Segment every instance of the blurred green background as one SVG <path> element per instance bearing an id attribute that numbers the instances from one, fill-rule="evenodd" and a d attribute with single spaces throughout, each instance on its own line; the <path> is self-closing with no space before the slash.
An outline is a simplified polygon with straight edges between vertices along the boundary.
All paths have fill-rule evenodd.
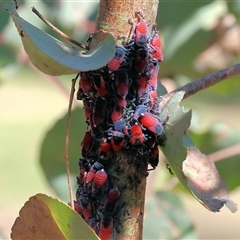
<path id="1" fill-rule="evenodd" d="M 0 210 L 0 238 L 9 238 L 11 227 L 20 209 L 29 197 L 39 192 L 55 196 L 67 202 L 67 187 L 64 160 L 64 138 L 66 121 L 65 117 L 67 109 L 71 80 L 74 76 L 53 77 L 45 75 L 35 69 L 29 61 L 24 51 L 19 37 L 14 25 L 6 12 L 0 7 L 0 146 L 0 177 L 1 187 Z M 165 58 L 161 65 L 160 76 L 162 82 L 169 91 L 207 74 L 239 62 L 240 56 L 240 1 L 210 1 L 160 1 L 157 23 L 163 42 Z M 179 186 L 176 178 L 170 175 L 165 167 L 166 163 L 162 155 L 158 169 L 151 172 L 148 181 L 144 230 L 144 239 L 240 239 L 240 212 L 232 214 L 225 207 L 218 213 L 211 213 L 202 206 Z M 183 101 L 182 104 L 186 109 L 193 108 L 192 125 L 188 133 L 204 154 L 217 154 L 211 156 L 216 162 L 217 167 L 231 191 L 230 198 L 239 204 L 240 200 L 240 99 L 240 76 L 230 79 Z M 98 2 L 88 1 L 80 2 L 62 1 L 46 1 L 32 2 L 20 2 L 19 13 L 24 19 L 56 37 L 54 33 L 39 20 L 30 10 L 33 5 L 56 26 L 73 38 L 83 43 L 94 29 Z M 75 177 L 78 171 L 78 158 L 80 154 L 80 144 L 82 136 L 86 128 L 80 101 L 75 101 L 71 120 L 70 139 L 70 152 L 71 170 L 75 187 Z"/>

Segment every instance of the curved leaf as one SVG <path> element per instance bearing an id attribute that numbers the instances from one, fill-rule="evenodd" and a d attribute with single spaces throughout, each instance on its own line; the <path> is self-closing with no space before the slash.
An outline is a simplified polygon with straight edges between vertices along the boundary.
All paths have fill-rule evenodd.
<path id="1" fill-rule="evenodd" d="M 95 40 L 95 46 L 92 47 L 89 52 L 84 52 L 78 47 L 71 47 L 56 39 L 39 29 L 29 23 L 19 16 L 14 7 L 10 5 L 11 6 L 5 6 L 6 11 L 8 11 L 12 18 L 20 35 L 26 52 L 34 65 L 41 71 L 50 75 L 64 75 L 77 73 L 80 71 L 86 71 L 95 70 L 107 65 L 108 61 L 114 56 L 116 43 L 112 35 L 109 33 L 102 31 L 96 32 L 93 36 L 93 40 Z"/>
<path id="2" fill-rule="evenodd" d="M 216 212 L 222 208 L 224 204 L 234 213 L 237 209 L 235 203 L 228 199 L 228 192 L 225 183 L 221 178 L 214 164 L 196 148 L 194 147 L 192 142 L 185 134 L 190 125 L 191 115 L 191 110 L 187 112 L 184 112 L 182 107 L 178 106 L 184 95 L 184 92 L 179 92 L 174 94 L 170 100 L 165 105 L 161 114 L 161 119 L 166 119 L 165 131 L 167 139 L 166 146 L 162 148 L 162 150 L 167 159 L 171 169 L 179 180 L 193 195 L 198 201 L 211 211 Z"/>
<path id="3" fill-rule="evenodd" d="M 58 200 L 43 194 L 38 194 L 33 196 L 28 200 L 20 211 L 19 216 L 15 221 L 12 227 L 11 238 L 13 239 L 94 239 L 99 239 L 95 234 L 89 227 L 85 221 L 77 213 L 64 203 Z"/>

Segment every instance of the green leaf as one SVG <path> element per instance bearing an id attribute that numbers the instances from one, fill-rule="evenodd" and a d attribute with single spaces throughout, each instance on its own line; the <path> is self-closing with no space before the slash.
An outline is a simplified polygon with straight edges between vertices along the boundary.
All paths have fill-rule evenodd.
<path id="1" fill-rule="evenodd" d="M 144 239 L 196 239 L 196 234 L 194 231 L 194 227 L 191 220 L 187 216 L 186 212 L 182 203 L 175 193 L 162 191 L 158 191 L 153 197 L 147 199 L 146 203 L 146 207 L 144 225 L 143 231 Z"/>
<path id="2" fill-rule="evenodd" d="M 58 121 L 54 123 L 51 129 L 49 129 L 44 137 L 41 147 L 40 152 L 40 164 L 42 168 L 51 187 L 53 187 L 55 191 L 61 199 L 66 200 L 68 199 L 67 185 L 66 184 L 66 192 L 63 187 L 64 183 L 67 184 L 66 168 L 64 160 L 64 151 L 65 131 L 67 118 L 67 114 L 64 114 Z M 71 112 L 70 127 L 69 155 L 70 163 L 70 172 L 75 180 L 78 173 L 78 159 L 80 156 L 81 151 L 80 145 L 87 128 L 86 125 L 83 110 L 82 108 L 76 108 Z"/>
<path id="3" fill-rule="evenodd" d="M 80 71 L 86 71 L 95 70 L 105 66 L 112 57 L 114 56 L 116 43 L 112 35 L 103 31 L 96 32 L 93 36 L 92 42 L 90 46 L 90 50 L 87 52 L 83 52 L 78 46 L 71 47 L 56 39 L 32 25 L 19 16 L 13 5 L 6 4 L 4 3 L 6 11 L 8 11 L 12 18 L 20 35 L 26 52 L 34 65 L 41 71 L 50 75 L 64 75 L 77 73 Z"/>
<path id="4" fill-rule="evenodd" d="M 198 201 L 211 211 L 216 212 L 222 208 L 224 204 L 233 212 L 238 211 L 235 203 L 228 199 L 228 193 L 225 182 L 221 178 L 213 162 L 212 162 L 196 148 L 192 146 L 192 144 L 185 134 L 190 125 L 191 115 L 191 111 L 184 113 L 183 107 L 178 106 L 184 95 L 184 92 L 179 92 L 174 94 L 170 100 L 165 105 L 161 114 L 161 119 L 166 119 L 165 131 L 167 139 L 166 146 L 161 149 L 166 157 L 171 169 L 179 180 L 192 194 Z M 187 147 L 183 145 L 183 141 L 188 146 Z"/>
<path id="5" fill-rule="evenodd" d="M 99 239 L 95 234 L 89 227 L 79 214 L 73 210 L 67 205 L 57 199 L 54 199 L 46 195 L 42 194 L 38 194 L 31 197 L 25 204 L 19 213 L 19 217 L 15 221 L 12 228 L 11 238 L 14 239 L 94 239 Z"/>

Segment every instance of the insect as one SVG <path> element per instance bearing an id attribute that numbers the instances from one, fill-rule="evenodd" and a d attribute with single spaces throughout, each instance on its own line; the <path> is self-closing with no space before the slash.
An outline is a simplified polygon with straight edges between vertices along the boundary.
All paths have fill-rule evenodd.
<path id="1" fill-rule="evenodd" d="M 105 98 L 108 93 L 108 88 L 105 80 L 101 74 L 94 74 L 92 78 L 93 79 L 93 83 L 94 87 L 97 91 L 100 97 Z"/>
<path id="2" fill-rule="evenodd" d="M 159 118 L 158 118 L 154 115 L 148 112 L 146 113 L 144 113 L 140 118 L 140 120 L 139 120 L 142 125 L 150 131 L 159 136 L 161 135 L 163 131 L 163 127 L 161 122 Z"/>
<path id="3" fill-rule="evenodd" d="M 98 233 L 99 238 L 105 240 L 111 239 L 113 232 L 113 218 L 110 216 L 103 216 L 103 218 L 101 220 Z"/>
<path id="4" fill-rule="evenodd" d="M 144 141 L 144 135 L 142 131 L 142 128 L 136 123 L 131 127 L 130 132 L 130 143 L 135 146 L 142 145 Z"/>
<path id="5" fill-rule="evenodd" d="M 115 56 L 108 62 L 107 66 L 110 72 L 114 72 L 114 71 L 118 70 L 118 69 L 122 63 L 124 59 L 126 52 L 125 48 L 120 46 L 116 46 Z"/>
<path id="6" fill-rule="evenodd" d="M 81 151 L 82 156 L 86 158 L 89 157 L 94 141 L 94 138 L 88 130 L 85 134 L 81 143 L 82 148 Z"/>
<path id="7" fill-rule="evenodd" d="M 121 119 L 122 117 L 122 109 L 124 109 L 117 104 L 115 104 L 111 114 L 111 119 L 113 123 Z"/>
<path id="8" fill-rule="evenodd" d="M 117 70 L 115 74 L 115 82 L 117 94 L 123 98 L 125 98 L 127 96 L 130 83 L 129 82 L 128 75 L 126 69 L 121 69 L 121 68 Z"/>
<path id="9" fill-rule="evenodd" d="M 87 97 L 83 99 L 83 104 L 84 114 L 87 121 L 89 118 L 89 116 L 92 112 L 92 102 L 90 98 Z"/>
<path id="10" fill-rule="evenodd" d="M 141 20 L 140 20 L 136 26 L 135 31 L 135 43 L 138 47 L 142 47 L 146 46 L 148 39 L 148 29 L 146 21 L 143 19 Z"/>
<path id="11" fill-rule="evenodd" d="M 108 160 L 110 157 L 112 148 L 111 150 L 111 143 L 106 140 L 107 139 L 102 139 L 99 146 L 98 153 L 99 158 L 103 160 Z"/>
<path id="12" fill-rule="evenodd" d="M 173 171 L 172 171 L 170 166 L 167 162 L 166 167 L 169 171 L 170 174 L 173 175 L 174 175 Z"/>
<path id="13" fill-rule="evenodd" d="M 152 49 L 151 54 L 152 52 L 153 60 L 156 60 L 160 62 L 163 61 L 164 57 L 163 51 L 162 48 L 162 42 L 160 37 L 155 30 L 154 33 L 152 37 L 151 37 L 149 42 Z"/>
<path id="14" fill-rule="evenodd" d="M 89 94 L 92 90 L 92 85 L 90 79 L 89 80 L 88 76 L 86 72 L 81 72 L 80 76 L 81 76 L 79 83 L 79 87 L 83 90 L 84 94 L 89 95 Z"/>
<path id="15" fill-rule="evenodd" d="M 149 52 L 147 48 L 148 47 L 142 47 L 136 50 L 135 61 L 135 68 L 138 74 L 142 74 L 147 67 L 149 63 Z"/>
<path id="16" fill-rule="evenodd" d="M 139 98 L 143 97 L 144 94 L 148 93 L 149 89 L 148 78 L 147 76 L 142 76 L 138 79 L 137 90 L 137 97 Z"/>
<path id="17" fill-rule="evenodd" d="M 151 76 L 150 74 L 149 85 L 151 86 L 152 90 L 156 90 L 157 88 L 158 77 L 159 65 L 153 66 L 155 65 L 151 65 L 150 68 Z"/>
<path id="18" fill-rule="evenodd" d="M 93 108 L 93 112 L 92 119 L 94 127 L 98 126 L 98 125 L 102 124 L 105 118 L 106 112 L 106 108 L 107 104 L 106 100 L 102 98 L 99 96 L 96 100 L 96 101 Z"/>

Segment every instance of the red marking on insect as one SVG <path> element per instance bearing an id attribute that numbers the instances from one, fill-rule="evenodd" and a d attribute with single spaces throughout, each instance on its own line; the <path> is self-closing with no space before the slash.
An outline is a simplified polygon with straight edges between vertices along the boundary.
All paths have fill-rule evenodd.
<path id="1" fill-rule="evenodd" d="M 141 20 L 136 26 L 135 33 L 135 39 L 134 39 L 136 44 L 141 47 L 145 46 L 147 44 L 148 36 L 148 29 L 147 24 L 145 20 Z"/>
<path id="2" fill-rule="evenodd" d="M 150 131 L 157 135 L 157 136 L 161 135 L 163 131 L 163 127 L 159 118 L 158 118 L 152 114 L 148 112 L 146 113 L 142 116 L 140 118 L 140 123 L 146 128 Z"/>
<path id="3" fill-rule="evenodd" d="M 78 202 L 74 201 L 74 209 L 77 213 L 82 214 L 82 208 Z"/>
<path id="4" fill-rule="evenodd" d="M 92 146 L 93 146 L 94 138 L 88 130 L 85 134 L 81 143 L 82 148 L 81 152 L 82 156 L 87 158 L 89 156 Z"/>
<path id="5" fill-rule="evenodd" d="M 112 131 L 111 143 L 112 149 L 116 152 L 120 151 L 123 147 L 125 143 L 124 134 L 122 132 L 116 131 Z"/>
<path id="6" fill-rule="evenodd" d="M 155 32 L 151 38 L 150 41 L 150 45 L 153 50 L 151 51 L 153 58 L 157 59 L 157 61 L 162 62 L 164 58 L 164 54 L 162 48 L 162 42 L 160 36 Z"/>
<path id="7" fill-rule="evenodd" d="M 90 217 L 92 216 L 92 207 L 90 203 L 89 203 L 85 209 L 83 206 L 82 211 L 83 215 L 86 222 L 88 222 Z"/>
<path id="8" fill-rule="evenodd" d="M 144 94 L 148 92 L 149 89 L 148 78 L 147 76 L 141 76 L 138 81 L 137 94 L 138 98 L 141 98 Z"/>
<path id="9" fill-rule="evenodd" d="M 121 196 L 119 189 L 117 188 L 112 188 L 108 193 L 106 201 L 104 205 L 105 205 L 109 202 L 115 203 L 116 202 L 120 199 L 120 194 Z"/>
<path id="10" fill-rule="evenodd" d="M 158 65 L 154 66 L 152 66 L 154 65 L 150 66 L 150 72 L 151 76 L 150 74 L 149 85 L 153 88 L 151 89 L 155 90 L 157 89 L 158 77 L 159 66 Z"/>
<path id="11" fill-rule="evenodd" d="M 135 146 L 140 145 L 142 145 L 144 141 L 144 136 L 142 130 L 142 128 L 137 124 L 135 124 L 131 127 L 130 132 L 130 143 Z"/>
<path id="12" fill-rule="evenodd" d="M 113 220 L 112 217 L 110 221 L 109 220 L 107 225 L 103 223 L 105 222 L 104 221 L 103 219 L 101 220 L 99 230 L 98 235 L 101 240 L 107 240 L 111 239 L 113 232 Z"/>
<path id="13" fill-rule="evenodd" d="M 89 119 L 89 115 L 92 113 L 92 109 L 91 102 L 90 98 L 84 98 L 83 100 L 83 104 L 84 114 L 87 121 Z"/>
<path id="14" fill-rule="evenodd" d="M 94 185 L 97 186 L 102 186 L 106 183 L 107 179 L 107 173 L 103 170 L 105 169 L 100 169 L 102 170 L 98 170 L 95 174 L 93 180 Z"/>
<path id="15" fill-rule="evenodd" d="M 113 123 L 121 119 L 122 117 L 122 108 L 120 107 L 116 104 L 113 109 L 111 115 L 111 119 Z"/>
<path id="16" fill-rule="evenodd" d="M 120 108 L 122 108 L 126 107 L 127 103 L 127 101 L 124 97 L 118 96 L 116 96 L 116 99 L 118 104 Z"/>
<path id="17" fill-rule="evenodd" d="M 81 77 L 79 82 L 79 86 L 83 91 L 87 96 L 88 94 L 92 89 L 92 85 L 90 79 L 88 77 L 86 72 L 81 72 Z"/>
<path id="18" fill-rule="evenodd" d="M 118 70 L 118 69 L 123 61 L 125 56 L 125 52 L 126 53 L 124 48 L 120 46 L 116 46 L 115 56 L 108 62 L 107 66 L 110 72 L 114 71 Z"/>
<path id="19" fill-rule="evenodd" d="M 101 158 L 105 159 L 109 159 L 111 154 L 111 143 L 107 141 L 105 140 L 107 139 L 103 139 L 100 143 L 98 151 L 98 156 Z"/>
<path id="20" fill-rule="evenodd" d="M 86 176 L 85 183 L 88 184 L 92 182 L 94 178 L 95 174 L 93 171 L 89 171 Z"/>
<path id="21" fill-rule="evenodd" d="M 92 119 L 94 127 L 98 126 L 98 125 L 102 124 L 105 118 L 106 112 L 106 108 L 107 104 L 106 100 L 100 97 L 99 96 L 96 100 L 96 101 L 93 108 L 93 112 Z"/>
<path id="22" fill-rule="evenodd" d="M 140 48 L 136 50 L 135 61 L 135 67 L 136 71 L 140 74 L 144 72 L 144 71 L 147 67 L 149 62 L 149 52 L 147 48 L 145 46 L 144 48 Z"/>
<path id="23" fill-rule="evenodd" d="M 116 90 L 119 96 L 123 97 L 124 99 L 127 96 L 129 87 L 129 81 L 127 71 L 124 69 L 119 69 L 115 74 L 115 80 Z"/>
<path id="24" fill-rule="evenodd" d="M 105 97 L 108 93 L 108 91 L 106 83 L 103 77 L 104 76 L 99 75 L 101 74 L 96 74 L 95 76 L 94 74 L 93 81 L 94 86 L 98 93 L 100 97 L 105 98 Z"/>

